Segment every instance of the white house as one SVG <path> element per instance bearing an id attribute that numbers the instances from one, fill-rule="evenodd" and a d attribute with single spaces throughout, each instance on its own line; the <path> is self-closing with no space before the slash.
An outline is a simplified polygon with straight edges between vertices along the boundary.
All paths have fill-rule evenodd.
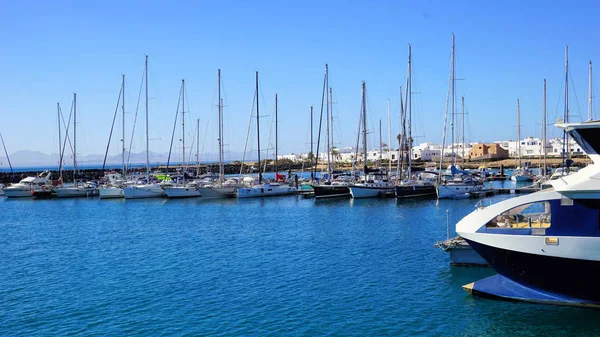
<path id="1" fill-rule="evenodd" d="M 412 148 L 413 159 L 425 161 L 432 161 L 434 157 L 441 157 L 441 149 L 442 149 L 441 145 L 426 142 Z"/>
<path id="2" fill-rule="evenodd" d="M 509 156 L 514 158 L 518 157 L 520 151 L 520 157 L 524 158 L 527 157 L 538 157 L 543 155 L 544 148 L 543 143 L 539 138 L 528 137 L 521 140 L 518 147 L 516 141 L 503 141 L 497 142 L 502 147 L 509 151 Z M 563 149 L 563 142 L 562 138 L 554 138 L 546 141 L 546 150 L 547 156 L 561 156 Z M 569 138 L 569 150 L 572 155 L 583 155 L 585 154 L 581 148 L 573 139 Z"/>
<path id="3" fill-rule="evenodd" d="M 290 160 L 293 162 L 299 161 L 301 160 L 301 156 L 302 155 L 298 154 L 290 153 L 292 154 L 284 155 L 278 155 L 277 158 L 279 160 Z"/>

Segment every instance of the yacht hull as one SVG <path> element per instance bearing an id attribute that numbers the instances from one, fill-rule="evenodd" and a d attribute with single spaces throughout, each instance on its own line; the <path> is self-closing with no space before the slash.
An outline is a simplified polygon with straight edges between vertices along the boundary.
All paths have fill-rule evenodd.
<path id="1" fill-rule="evenodd" d="M 206 198 L 223 198 L 234 197 L 236 192 L 236 188 L 234 187 L 199 187 L 198 191 L 201 197 Z"/>
<path id="2" fill-rule="evenodd" d="M 395 186 L 395 193 L 397 198 L 435 198 L 437 194 L 435 185 L 409 185 L 405 186 Z"/>
<path id="3" fill-rule="evenodd" d="M 136 185 L 134 186 L 128 186 L 123 189 L 124 195 L 126 199 L 154 198 L 161 198 L 164 194 L 164 190 L 160 186 L 152 185 Z"/>
<path id="4" fill-rule="evenodd" d="M 313 186 L 315 198 L 319 199 L 324 198 L 351 198 L 350 190 L 348 186 L 331 185 L 315 185 Z"/>
<path id="5" fill-rule="evenodd" d="M 117 187 L 101 187 L 99 190 L 99 195 L 100 199 L 124 198 L 124 193 L 123 188 Z"/>
<path id="6" fill-rule="evenodd" d="M 349 186 L 350 192 L 353 198 L 371 198 L 376 197 L 393 196 L 395 192 L 394 187 L 381 187 L 359 186 Z"/>
<path id="7" fill-rule="evenodd" d="M 33 196 L 32 192 L 35 191 L 30 188 L 14 188 L 8 187 L 4 189 L 5 195 L 8 198 L 20 198 L 33 197 Z"/>
<path id="8" fill-rule="evenodd" d="M 533 294 L 540 292 L 554 296 L 559 300 L 569 299 L 577 302 L 588 301 L 600 303 L 600 289 L 598 285 L 600 281 L 600 261 L 535 254 L 506 249 L 480 243 L 476 241 L 465 239 L 500 275 L 513 282 L 495 283 L 481 283 L 476 288 L 485 293 L 502 297 L 512 297 L 503 295 L 507 286 L 509 291 L 521 288 L 533 291 Z M 529 294 L 519 299 L 531 299 L 535 300 L 538 296 Z"/>
<path id="9" fill-rule="evenodd" d="M 165 194 L 168 198 L 184 198 L 199 197 L 201 196 L 197 188 L 195 187 L 180 186 L 178 187 L 173 187 L 167 188 L 164 190 Z"/>

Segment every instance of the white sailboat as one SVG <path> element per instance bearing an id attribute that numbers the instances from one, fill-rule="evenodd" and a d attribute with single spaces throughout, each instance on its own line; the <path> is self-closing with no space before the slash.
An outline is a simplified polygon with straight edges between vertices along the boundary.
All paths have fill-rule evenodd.
<path id="1" fill-rule="evenodd" d="M 364 174 L 359 182 L 349 186 L 350 192 L 353 198 L 366 198 L 386 196 L 393 196 L 395 191 L 394 185 L 388 180 L 386 174 L 378 173 L 370 173 L 367 166 L 367 160 L 366 117 L 366 84 L 363 80 L 362 85 L 362 99 L 361 110 L 362 126 L 363 162 Z"/>
<path id="2" fill-rule="evenodd" d="M 146 54 L 145 61 L 145 104 L 146 126 L 146 174 L 145 179 L 138 180 L 135 184 L 125 186 L 123 190 L 126 199 L 153 198 L 162 197 L 164 193 L 163 186 L 158 182 L 151 181 L 150 171 L 149 154 L 148 113 L 148 57 Z"/>
<path id="3" fill-rule="evenodd" d="M 453 33 L 452 38 L 451 76 L 451 118 L 452 134 L 451 138 L 452 146 L 452 151 L 451 158 L 452 162 L 450 169 L 452 175 L 452 179 L 444 180 L 436 185 L 436 191 L 438 199 L 449 198 L 457 198 L 470 195 L 469 193 L 483 189 L 483 183 L 478 179 L 459 170 L 455 167 L 454 138 L 455 99 L 455 45 L 455 38 Z M 464 141 L 463 143 L 463 150 L 464 148 Z M 443 158 L 443 151 L 442 153 L 442 160 Z"/>
<path id="4" fill-rule="evenodd" d="M 165 195 L 169 198 L 183 198 L 200 197 L 200 194 L 198 190 L 198 183 L 195 181 L 183 181 L 183 185 L 165 187 L 164 189 Z M 182 79 L 181 91 L 182 109 L 181 113 L 182 123 L 182 166 L 186 164 L 185 151 L 185 86 L 185 80 Z M 185 166 L 183 171 L 185 172 Z"/>
<path id="5" fill-rule="evenodd" d="M 256 100 L 257 132 L 258 154 L 258 183 L 259 184 L 247 187 L 239 187 L 237 190 L 237 198 L 247 198 L 260 197 L 273 196 L 292 195 L 297 193 L 296 187 L 277 183 L 263 183 L 262 179 L 262 169 L 260 163 L 260 144 L 259 101 L 258 96 L 259 92 L 258 79 L 258 72 L 256 72 Z M 251 183 L 256 182 L 251 179 L 250 180 Z M 277 99 L 276 101 L 276 107 L 277 105 Z M 276 118 L 277 120 L 277 113 Z"/>
<path id="6" fill-rule="evenodd" d="M 105 183 L 99 187 L 99 198 L 102 199 L 124 198 L 124 194 L 123 187 L 126 180 L 125 176 L 127 171 L 125 163 L 125 107 L 124 103 L 125 99 L 125 76 L 123 73 L 122 77 L 121 96 L 122 124 L 122 140 L 121 138 L 122 146 L 122 174 L 115 172 L 110 172 L 104 175 Z M 108 152 L 108 145 L 107 147 L 107 154 Z"/>
<path id="7" fill-rule="evenodd" d="M 77 137 L 76 130 L 76 117 L 77 113 L 76 104 L 76 93 L 74 93 L 73 110 L 73 186 L 63 186 L 56 188 L 56 196 L 60 198 L 71 197 L 83 197 L 94 196 L 98 194 L 98 189 L 95 183 L 90 182 L 82 183 L 78 181 L 76 176 L 78 169 L 76 158 L 76 141 Z"/>
<path id="8" fill-rule="evenodd" d="M 237 181 L 230 179 L 225 181 L 224 172 L 224 163 L 223 138 L 224 134 L 223 129 L 223 107 L 221 95 L 221 70 L 218 68 L 218 126 L 219 136 L 218 140 L 219 152 L 219 175 L 217 183 L 198 186 L 198 191 L 201 197 L 206 198 L 219 198 L 234 197 L 236 192 L 237 186 L 238 185 Z"/>

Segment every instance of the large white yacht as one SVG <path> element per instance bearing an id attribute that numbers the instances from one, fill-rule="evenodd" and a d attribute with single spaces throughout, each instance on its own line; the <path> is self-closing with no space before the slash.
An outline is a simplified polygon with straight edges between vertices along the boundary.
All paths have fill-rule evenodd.
<path id="1" fill-rule="evenodd" d="M 581 147 L 589 156 L 593 164 L 575 173 L 550 181 L 553 187 L 531 194 L 506 200 L 484 208 L 479 208 L 458 222 L 455 229 L 499 274 L 465 285 L 466 290 L 472 293 L 523 301 L 570 305 L 600 306 L 599 270 L 600 262 L 600 120 L 580 123 L 559 124 Z"/>
<path id="2" fill-rule="evenodd" d="M 52 188 L 51 172 L 45 171 L 35 176 L 31 177 L 27 177 L 23 179 L 17 183 L 4 188 L 4 192 L 7 198 L 26 197 L 32 197 L 34 191 Z"/>

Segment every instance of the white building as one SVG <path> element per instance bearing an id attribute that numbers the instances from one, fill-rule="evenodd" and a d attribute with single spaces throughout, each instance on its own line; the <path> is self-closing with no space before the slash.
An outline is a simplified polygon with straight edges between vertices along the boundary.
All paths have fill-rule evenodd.
<path id="1" fill-rule="evenodd" d="M 509 151 L 509 156 L 514 158 L 518 157 L 520 151 L 520 157 L 524 158 L 529 157 L 538 157 L 543 155 L 544 148 L 542 142 L 539 138 L 528 137 L 520 141 L 519 148 L 516 141 L 498 141 L 494 143 L 500 143 L 500 146 Z M 562 138 L 554 138 L 546 141 L 546 150 L 547 156 L 552 156 L 556 157 L 562 155 L 563 147 L 563 142 Z M 569 150 L 572 155 L 585 155 L 581 148 L 573 139 L 569 138 Z"/>
<path id="2" fill-rule="evenodd" d="M 428 161 L 432 161 L 434 157 L 441 157 L 441 149 L 442 149 L 441 145 L 428 142 L 424 142 L 412 148 L 413 159 L 417 160 Z"/>
<path id="3" fill-rule="evenodd" d="M 470 150 L 472 149 L 473 145 L 472 143 L 456 143 L 449 145 L 447 145 L 444 151 L 444 156 L 447 157 L 451 157 L 452 155 L 451 154 L 453 150 L 455 155 L 455 158 L 462 158 L 464 152 L 464 156 L 467 157 Z"/>
<path id="4" fill-rule="evenodd" d="M 292 154 L 284 155 L 278 155 L 277 158 L 279 160 L 290 160 L 293 162 L 299 161 L 303 158 L 301 158 L 301 154 L 297 154 L 291 153 Z"/>

